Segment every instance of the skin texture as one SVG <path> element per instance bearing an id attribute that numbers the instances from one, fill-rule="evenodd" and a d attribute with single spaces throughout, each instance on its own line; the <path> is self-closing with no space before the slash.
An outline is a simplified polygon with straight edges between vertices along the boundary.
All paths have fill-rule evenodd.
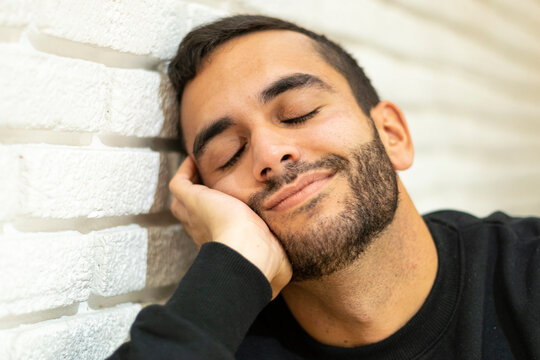
<path id="1" fill-rule="evenodd" d="M 316 53 L 310 39 L 300 34 L 287 31 L 265 31 L 236 38 L 219 47 L 206 61 L 195 78 L 185 87 L 181 107 L 182 126 L 189 155 L 169 185 L 175 198 L 170 208 L 199 246 L 206 241 L 219 241 L 236 250 L 260 269 L 270 282 L 274 297 L 281 291 L 289 308 L 302 327 L 317 340 L 328 345 L 355 346 L 379 341 L 394 333 L 416 313 L 428 295 L 436 275 L 437 257 L 432 238 L 398 177 L 394 186 L 373 189 L 385 178 L 386 169 L 405 170 L 413 163 L 413 146 L 403 114 L 391 102 L 381 101 L 371 112 L 378 136 L 374 132 L 368 116 L 361 111 L 345 79 Z M 355 256 L 328 271 L 289 282 L 292 276 L 291 258 L 296 266 L 303 253 L 311 255 L 311 247 L 318 253 L 343 242 L 319 224 L 335 224 L 354 193 L 352 180 L 339 168 L 303 165 L 320 163 L 325 158 L 343 159 L 344 167 L 355 170 L 359 176 L 366 176 L 357 161 L 359 150 L 379 139 L 380 149 L 387 150 L 371 173 L 378 174 L 358 191 L 369 195 L 363 202 L 368 203 L 379 196 L 382 200 L 374 202 L 384 209 L 397 185 L 397 206 L 382 228 L 368 236 Z M 321 80 L 326 86 L 313 85 L 294 88 L 265 99 L 264 90 L 280 79 L 296 74 L 307 74 Z M 194 156 L 192 149 L 196 136 L 224 117 L 229 123 Z M 327 235 L 308 242 L 321 229 Z M 290 175 L 295 167 L 301 169 L 297 178 Z M 281 178 L 273 188 L 268 183 Z M 300 122 L 295 120 L 304 116 L 309 119 Z M 306 234 L 298 238 L 287 234 Z M 364 218 L 375 212 L 370 208 Z"/>
<path id="2" fill-rule="evenodd" d="M 293 162 L 286 165 L 283 176 L 278 176 L 269 180 L 265 189 L 252 195 L 247 203 L 265 221 L 264 200 L 275 196 L 289 181 L 298 182 L 313 172 L 328 171 L 336 178 L 343 177 L 347 179 L 349 189 L 345 198 L 340 200 L 341 208 L 334 214 L 320 213 L 321 205 L 333 194 L 323 188 L 309 199 L 287 213 L 291 220 L 298 216 L 307 215 L 312 219 L 300 231 L 290 231 L 287 226 L 290 221 L 274 224 L 271 228 L 284 248 L 293 268 L 293 281 L 318 279 L 351 265 L 366 248 L 374 238 L 379 233 L 392 221 L 397 205 L 397 188 L 396 175 L 379 139 L 376 137 L 371 141 L 360 146 L 349 154 L 349 160 L 332 154 L 327 155 L 315 163 Z M 320 182 L 315 182 L 313 186 L 317 187 Z"/>

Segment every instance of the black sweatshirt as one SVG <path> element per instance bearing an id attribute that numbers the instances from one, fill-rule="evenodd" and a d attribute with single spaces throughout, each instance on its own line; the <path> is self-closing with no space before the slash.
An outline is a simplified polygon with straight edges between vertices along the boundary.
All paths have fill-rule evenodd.
<path id="1" fill-rule="evenodd" d="M 463 213 L 447 211 L 429 214 L 424 217 L 437 247 L 439 266 L 434 286 L 421 309 L 404 327 L 383 341 L 355 348 L 344 348 L 324 345 L 311 338 L 298 324 L 280 296 L 270 303 L 271 289 L 267 280 L 258 269 L 233 250 L 219 243 L 204 244 L 194 263 L 179 285 L 173 296 L 165 306 L 152 305 L 140 311 L 131 329 L 131 341 L 122 345 L 110 358 L 115 359 L 328 359 L 540 359 L 540 218 L 511 218 L 501 213 L 496 213 L 482 220 Z"/>

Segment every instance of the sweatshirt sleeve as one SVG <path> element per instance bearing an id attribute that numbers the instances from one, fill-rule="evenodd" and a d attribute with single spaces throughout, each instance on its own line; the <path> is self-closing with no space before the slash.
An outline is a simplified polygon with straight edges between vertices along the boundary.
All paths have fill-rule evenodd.
<path id="1" fill-rule="evenodd" d="M 203 245 L 195 261 L 182 280 L 172 297 L 164 306 L 152 305 L 145 308 L 138 314 L 130 330 L 130 341 L 124 344 L 113 353 L 109 359 L 233 359 L 236 351 L 258 314 L 271 300 L 271 287 L 264 275 L 257 268 L 241 255 L 225 245 L 218 243 L 208 243 Z"/>

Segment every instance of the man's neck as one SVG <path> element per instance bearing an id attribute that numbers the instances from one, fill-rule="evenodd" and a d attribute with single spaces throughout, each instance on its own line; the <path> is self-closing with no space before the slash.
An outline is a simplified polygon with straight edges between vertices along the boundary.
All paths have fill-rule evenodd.
<path id="1" fill-rule="evenodd" d="M 430 233 L 404 189 L 400 187 L 400 203 L 393 221 L 372 243 L 352 266 L 321 279 L 292 283 L 283 290 L 282 294 L 289 308 L 300 325 L 315 339 L 324 344 L 345 347 L 359 346 L 377 342 L 389 337 L 407 323 L 418 311 L 429 294 L 436 276 L 438 263 L 436 249 Z"/>

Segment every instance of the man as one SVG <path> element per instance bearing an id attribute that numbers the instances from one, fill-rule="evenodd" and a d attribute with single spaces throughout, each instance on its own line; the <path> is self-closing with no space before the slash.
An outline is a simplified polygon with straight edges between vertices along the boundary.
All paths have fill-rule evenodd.
<path id="1" fill-rule="evenodd" d="M 169 185 L 175 197 L 171 210 L 202 250 L 166 306 L 151 306 L 141 311 L 131 330 L 131 340 L 114 353 L 113 358 L 244 359 L 413 359 L 540 358 L 540 221 L 536 219 L 512 219 L 499 212 L 483 220 L 458 212 L 441 212 L 420 217 L 395 171 L 409 168 L 413 160 L 413 147 L 405 119 L 398 106 L 380 99 L 360 67 L 345 51 L 322 36 L 281 20 L 258 16 L 234 16 L 203 27 L 186 36 L 168 70 L 181 106 L 180 117 L 183 144 L 188 156 Z"/>

